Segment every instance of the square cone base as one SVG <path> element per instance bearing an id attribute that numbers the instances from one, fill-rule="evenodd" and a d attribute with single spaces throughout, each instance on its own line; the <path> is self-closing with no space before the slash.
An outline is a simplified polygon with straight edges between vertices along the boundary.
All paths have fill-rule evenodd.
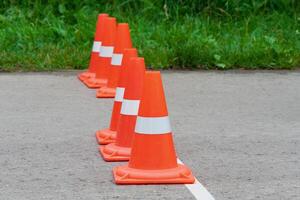
<path id="1" fill-rule="evenodd" d="M 116 131 L 113 131 L 109 129 L 102 129 L 104 130 L 100 130 L 96 132 L 96 139 L 98 143 L 98 144 L 102 145 L 109 144 L 115 142 L 116 138 Z"/>
<path id="2" fill-rule="evenodd" d="M 116 143 L 112 143 L 104 146 L 100 146 L 99 149 L 99 151 L 105 161 L 128 161 L 130 157 L 131 153 L 131 148 L 125 147 L 121 147 L 116 145 Z"/>
<path id="3" fill-rule="evenodd" d="M 78 76 L 77 76 L 80 81 L 84 82 L 84 80 L 89 79 L 87 78 L 95 77 L 95 73 L 89 72 L 88 71 L 78 74 Z"/>
<path id="4" fill-rule="evenodd" d="M 93 77 L 91 77 L 89 78 L 84 80 L 85 85 L 90 88 L 95 89 L 93 88 L 98 88 L 106 86 L 107 82 L 107 79 L 101 79 Z"/>
<path id="5" fill-rule="evenodd" d="M 114 98 L 116 93 L 116 88 L 105 87 L 101 87 L 101 88 L 97 90 L 96 97 L 99 98 Z"/>
<path id="6" fill-rule="evenodd" d="M 191 184 L 195 182 L 195 179 L 191 172 L 186 166 L 179 164 L 178 165 L 178 166 L 174 168 L 169 169 L 157 170 L 150 170 L 136 169 L 125 166 L 114 167 L 113 170 L 113 174 L 115 181 L 116 184 Z"/>

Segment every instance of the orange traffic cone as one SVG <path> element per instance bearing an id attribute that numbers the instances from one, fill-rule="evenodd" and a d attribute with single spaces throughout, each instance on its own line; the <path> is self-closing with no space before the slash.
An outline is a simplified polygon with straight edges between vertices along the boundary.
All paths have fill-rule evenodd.
<path id="1" fill-rule="evenodd" d="M 125 49 L 123 53 L 123 59 L 121 69 L 120 77 L 116 91 L 116 94 L 114 102 L 113 109 L 111 117 L 110 127 L 107 129 L 100 130 L 96 132 L 96 138 L 99 144 L 108 144 L 116 141 L 116 134 L 118 122 L 119 120 L 121 107 L 123 99 L 125 89 L 128 81 L 128 77 L 132 72 L 131 67 L 132 67 L 129 62 L 130 58 L 135 57 L 137 57 L 137 50 L 135 49 Z"/>
<path id="2" fill-rule="evenodd" d="M 103 13 L 98 15 L 95 34 L 94 39 L 92 51 L 90 56 L 90 60 L 89 67 L 87 71 L 82 73 L 78 75 L 79 80 L 83 81 L 84 80 L 91 77 L 95 77 L 95 74 L 97 66 L 99 63 L 99 53 L 102 42 L 104 30 L 103 24 L 104 26 L 104 18 L 108 17 L 108 14 Z"/>
<path id="3" fill-rule="evenodd" d="M 101 98 L 110 98 L 114 97 L 116 92 L 116 88 L 118 81 L 120 73 L 120 69 L 122 65 L 123 51 L 126 48 L 131 48 L 132 46 L 130 35 L 129 27 L 127 23 L 119 23 L 117 27 L 117 30 L 115 42 L 115 47 L 113 57 L 112 55 L 111 65 L 108 70 L 108 81 L 107 86 L 102 87 L 97 91 L 96 96 L 96 97 Z"/>
<path id="4" fill-rule="evenodd" d="M 138 115 L 135 128 L 135 133 L 132 145 L 131 157 L 127 166 L 114 167 L 113 171 L 115 182 L 118 184 L 152 184 L 175 183 L 181 183 L 185 184 L 189 183 L 193 183 L 195 179 L 190 170 L 185 166 L 177 163 L 175 150 L 173 142 L 172 136 L 165 99 L 160 73 L 160 72 L 145 72 L 143 91 Z"/>
<path id="5" fill-rule="evenodd" d="M 102 44 L 99 53 L 99 65 L 97 66 L 95 76 L 85 80 L 84 83 L 90 88 L 97 88 L 105 86 L 107 84 L 108 72 L 108 67 L 110 66 L 111 60 L 113 53 L 115 36 L 116 32 L 116 18 L 111 17 L 107 17 L 104 21 L 104 34 Z"/>
<path id="6" fill-rule="evenodd" d="M 131 58 L 130 62 L 132 66 L 131 67 L 131 72 L 128 76 L 128 81 L 125 90 L 124 97 L 121 109 L 121 113 L 117 130 L 116 142 L 109 144 L 105 146 L 100 146 L 99 149 L 101 154 L 106 161 L 124 161 L 129 160 L 131 152 L 131 147 L 134 134 L 134 130 L 140 101 L 142 90 L 143 81 L 145 70 L 144 58 L 137 57 L 139 58 Z"/>

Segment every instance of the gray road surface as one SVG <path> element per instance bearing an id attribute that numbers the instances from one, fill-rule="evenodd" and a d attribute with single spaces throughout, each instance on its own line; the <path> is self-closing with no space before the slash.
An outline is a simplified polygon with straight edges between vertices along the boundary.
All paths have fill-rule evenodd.
<path id="1" fill-rule="evenodd" d="M 177 152 L 181 160 L 188 165 L 199 180 L 213 195 L 217 200 L 226 199 L 248 200 L 252 199 L 273 200 L 281 199 L 288 200 L 300 199 L 300 72 L 203 72 L 164 72 L 163 77 L 169 110 Z M 113 101 L 109 99 L 95 99 L 95 91 L 88 89 L 76 79 L 75 72 L 64 72 L 60 73 L 33 73 L 0 74 L 0 200 L 31 200 L 52 199 L 59 200 L 68 199 L 72 200 L 131 199 L 193 199 L 193 197 L 183 185 L 135 186 L 116 186 L 113 182 L 111 171 L 112 167 L 123 163 L 107 163 L 103 161 L 98 152 L 94 134 L 97 129 L 107 127 Z"/>

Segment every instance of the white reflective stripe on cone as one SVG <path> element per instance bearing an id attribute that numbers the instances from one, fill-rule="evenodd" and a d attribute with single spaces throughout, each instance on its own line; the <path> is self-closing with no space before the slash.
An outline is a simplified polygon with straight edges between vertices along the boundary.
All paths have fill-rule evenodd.
<path id="1" fill-rule="evenodd" d="M 119 87 L 117 87 L 116 90 L 115 100 L 114 101 L 118 102 L 122 102 L 123 100 L 125 88 Z"/>
<path id="2" fill-rule="evenodd" d="M 137 133 L 144 134 L 161 134 L 170 133 L 171 131 L 171 127 L 170 123 L 169 118 L 168 116 L 160 117 L 144 117 L 138 116 L 135 128 L 135 132 Z"/>
<path id="3" fill-rule="evenodd" d="M 99 53 L 100 51 L 101 46 L 102 42 L 100 41 L 94 41 L 93 43 L 92 52 Z"/>
<path id="4" fill-rule="evenodd" d="M 133 100 L 123 99 L 121 110 L 121 114 L 126 115 L 137 115 L 138 113 L 139 106 L 140 100 Z"/>
<path id="5" fill-rule="evenodd" d="M 112 57 L 111 65 L 116 66 L 121 66 L 122 62 L 123 54 L 113 54 Z"/>
<path id="6" fill-rule="evenodd" d="M 112 57 L 113 53 L 113 51 L 114 47 L 112 46 L 101 46 L 99 54 L 99 56 L 104 57 Z"/>

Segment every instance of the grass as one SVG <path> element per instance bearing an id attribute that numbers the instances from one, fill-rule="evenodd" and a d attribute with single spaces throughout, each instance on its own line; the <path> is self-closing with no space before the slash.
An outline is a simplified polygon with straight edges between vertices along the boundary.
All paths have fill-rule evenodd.
<path id="1" fill-rule="evenodd" d="M 264 4 L 254 5 L 253 2 L 282 2 L 278 1 L 252 1 L 251 8 L 240 6 L 244 4 L 226 6 L 226 1 L 207 1 L 216 3 L 209 6 L 205 4 L 200 9 L 194 1 L 167 4 L 159 1 L 115 1 L 105 4 L 98 3 L 92 6 L 93 1 L 74 2 L 72 5 L 53 0 L 47 4 L 40 1 L 30 2 L 6 1 L 0 8 L 0 71 L 38 71 L 64 69 L 82 69 L 87 67 L 92 43 L 96 17 L 99 12 L 107 12 L 117 18 L 119 22 L 129 22 L 131 29 L 131 33 L 134 46 L 138 48 L 139 54 L 144 57 L 148 66 L 155 69 L 180 68 L 223 69 L 241 68 L 246 69 L 292 69 L 300 67 L 300 25 L 299 4 L 295 5 L 295 1 L 281 0 L 292 4 Z"/>

